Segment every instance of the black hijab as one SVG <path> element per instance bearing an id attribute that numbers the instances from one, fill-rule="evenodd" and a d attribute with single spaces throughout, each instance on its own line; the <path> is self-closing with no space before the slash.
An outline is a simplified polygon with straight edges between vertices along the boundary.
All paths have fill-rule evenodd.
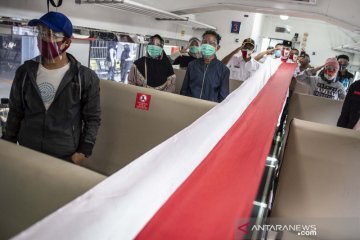
<path id="1" fill-rule="evenodd" d="M 165 52 L 163 51 L 161 56 L 160 57 L 156 59 L 149 57 L 143 57 L 135 61 L 134 63 L 139 71 L 144 77 L 145 78 L 146 77 L 145 70 L 145 61 L 147 65 L 147 84 L 151 87 L 157 87 L 162 85 L 166 82 L 168 77 L 175 74 L 174 73 L 173 68 Z"/>

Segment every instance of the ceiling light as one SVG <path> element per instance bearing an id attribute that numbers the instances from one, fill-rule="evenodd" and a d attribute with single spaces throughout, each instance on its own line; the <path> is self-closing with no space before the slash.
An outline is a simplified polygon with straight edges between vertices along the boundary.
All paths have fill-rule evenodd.
<path id="1" fill-rule="evenodd" d="M 285 15 L 280 15 L 280 19 L 283 20 L 288 20 L 289 18 L 289 16 Z"/>

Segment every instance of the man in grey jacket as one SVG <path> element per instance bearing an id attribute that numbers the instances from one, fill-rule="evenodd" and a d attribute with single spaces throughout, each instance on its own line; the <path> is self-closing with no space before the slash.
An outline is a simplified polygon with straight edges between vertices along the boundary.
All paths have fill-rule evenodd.
<path id="1" fill-rule="evenodd" d="M 297 75 L 296 80 L 302 84 L 309 85 L 310 89 L 312 95 L 322 97 L 328 98 L 336 100 L 344 100 L 346 94 L 345 90 L 343 86 L 340 82 L 336 80 L 336 76 L 339 70 L 339 64 L 335 58 L 328 58 L 323 66 L 305 70 L 302 74 Z M 324 67 L 324 75 L 320 76 L 312 76 L 317 72 Z"/>
<path id="2" fill-rule="evenodd" d="M 4 139 L 33 149 L 74 163 L 79 164 L 87 157 L 91 155 L 100 123 L 100 98 L 99 79 L 93 71 L 81 65 L 72 55 L 65 53 L 71 43 L 72 25 L 69 19 L 63 14 L 56 12 L 50 12 L 38 19 L 29 21 L 29 26 L 36 26 L 38 30 L 38 45 L 41 55 L 35 59 L 27 61 L 17 69 L 10 93 L 10 107 Z"/>

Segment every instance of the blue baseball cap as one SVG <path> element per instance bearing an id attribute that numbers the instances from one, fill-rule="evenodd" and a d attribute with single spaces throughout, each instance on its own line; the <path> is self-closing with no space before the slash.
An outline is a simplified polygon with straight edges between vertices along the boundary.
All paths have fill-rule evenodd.
<path id="1" fill-rule="evenodd" d="M 30 21 L 29 21 L 28 25 L 31 26 L 37 26 L 40 24 L 42 24 L 46 26 L 55 32 L 63 32 L 65 36 L 70 38 L 72 36 L 73 28 L 71 21 L 63 14 L 58 12 L 48 12 L 39 19 L 34 19 Z"/>

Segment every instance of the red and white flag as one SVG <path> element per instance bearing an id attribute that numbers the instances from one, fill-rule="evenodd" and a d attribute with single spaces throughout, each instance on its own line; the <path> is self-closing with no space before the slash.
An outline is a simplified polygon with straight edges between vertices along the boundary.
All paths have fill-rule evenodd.
<path id="1" fill-rule="evenodd" d="M 272 140 L 277 121 L 285 100 L 290 81 L 296 64 L 287 64 L 268 59 L 252 77 L 246 81 L 223 101 L 188 127 L 143 155 L 84 194 L 18 235 L 13 239 L 119 239 L 123 240 L 130 239 L 217 239 L 233 239 L 239 230 L 236 225 L 238 219 L 248 218 L 256 195 Z"/>

